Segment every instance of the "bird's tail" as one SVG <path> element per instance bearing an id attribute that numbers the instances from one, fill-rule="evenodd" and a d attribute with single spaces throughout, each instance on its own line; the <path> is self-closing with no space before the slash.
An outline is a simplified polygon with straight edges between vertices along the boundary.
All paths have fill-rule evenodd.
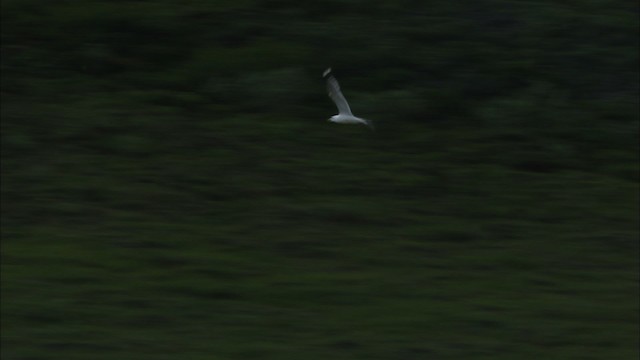
<path id="1" fill-rule="evenodd" d="M 371 131 L 375 131 L 375 127 L 372 121 L 367 119 L 361 119 L 364 121 L 365 125 L 367 125 L 370 129 Z"/>

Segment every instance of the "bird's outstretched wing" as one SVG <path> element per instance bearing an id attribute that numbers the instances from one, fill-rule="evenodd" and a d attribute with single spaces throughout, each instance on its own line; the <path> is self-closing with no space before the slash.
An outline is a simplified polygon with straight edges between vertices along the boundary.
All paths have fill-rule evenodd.
<path id="1" fill-rule="evenodd" d="M 352 115 L 349 105 L 341 91 L 338 83 L 331 71 L 331 68 L 329 68 L 323 73 L 323 77 L 327 80 L 327 88 L 329 97 L 333 100 L 339 110 L 339 114 L 344 115 Z"/>

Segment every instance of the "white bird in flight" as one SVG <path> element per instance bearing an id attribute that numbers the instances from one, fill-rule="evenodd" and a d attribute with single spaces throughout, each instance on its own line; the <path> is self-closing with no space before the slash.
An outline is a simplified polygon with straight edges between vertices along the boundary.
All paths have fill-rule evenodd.
<path id="1" fill-rule="evenodd" d="M 339 113 L 330 117 L 328 121 L 345 124 L 363 124 L 368 126 L 373 129 L 372 121 L 354 116 L 351 111 L 348 103 L 341 91 L 338 82 L 332 74 L 331 68 L 324 71 L 323 76 L 327 82 L 327 88 L 329 97 L 334 101 L 338 109 Z"/>

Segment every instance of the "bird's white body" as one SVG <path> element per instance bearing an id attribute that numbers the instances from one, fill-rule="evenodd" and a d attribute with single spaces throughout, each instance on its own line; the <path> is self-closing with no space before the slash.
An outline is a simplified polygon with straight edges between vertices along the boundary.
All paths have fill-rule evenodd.
<path id="1" fill-rule="evenodd" d="M 323 74 L 327 81 L 327 88 L 329 96 L 335 103 L 339 111 L 339 113 L 330 117 L 327 121 L 344 124 L 363 124 L 368 126 L 373 130 L 373 126 L 370 120 L 357 117 L 353 115 L 349 106 L 349 105 L 341 91 L 338 83 L 331 73 L 331 68 L 328 68 Z"/>
<path id="2" fill-rule="evenodd" d="M 350 124 L 362 124 L 370 126 L 369 121 L 352 115 L 340 114 L 330 116 L 329 121 L 337 123 Z"/>

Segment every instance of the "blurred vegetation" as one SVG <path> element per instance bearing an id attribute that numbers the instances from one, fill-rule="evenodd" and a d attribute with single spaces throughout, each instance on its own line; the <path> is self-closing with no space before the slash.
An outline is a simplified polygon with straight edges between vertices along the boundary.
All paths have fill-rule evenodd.
<path id="1" fill-rule="evenodd" d="M 638 6 L 634 2 L 594 0 L 576 2 L 483 0 L 366 2 L 358 0 L 311 2 L 276 0 L 196 1 L 3 0 L 1 25 L 2 205 L 2 359 L 638 359 L 638 127 Z M 321 72 L 332 65 L 355 114 L 376 121 L 377 131 L 325 122 L 336 110 L 326 94 Z"/>

